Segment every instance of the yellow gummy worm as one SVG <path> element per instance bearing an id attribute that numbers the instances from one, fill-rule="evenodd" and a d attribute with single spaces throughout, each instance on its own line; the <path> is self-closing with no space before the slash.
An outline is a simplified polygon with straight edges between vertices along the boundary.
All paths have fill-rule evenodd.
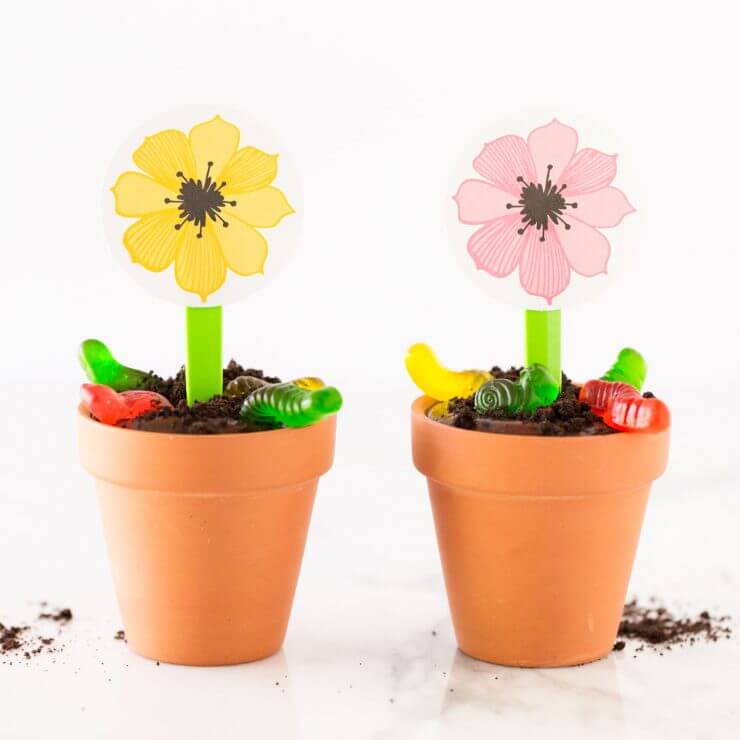
<path id="1" fill-rule="evenodd" d="M 306 390 L 316 390 L 325 387 L 325 383 L 320 378 L 307 376 L 290 381 L 295 385 Z"/>
<path id="2" fill-rule="evenodd" d="M 431 418 L 435 419 L 439 419 L 445 416 L 449 411 L 449 402 L 445 401 L 441 401 L 436 403 L 428 410 L 427 415 Z"/>
<path id="3" fill-rule="evenodd" d="M 468 397 L 475 393 L 480 386 L 492 378 L 491 374 L 485 371 L 479 370 L 451 371 L 440 364 L 431 348 L 425 344 L 419 343 L 410 347 L 406 356 L 405 363 L 408 372 L 415 385 L 428 396 L 438 401 L 446 401 L 454 397 Z"/>

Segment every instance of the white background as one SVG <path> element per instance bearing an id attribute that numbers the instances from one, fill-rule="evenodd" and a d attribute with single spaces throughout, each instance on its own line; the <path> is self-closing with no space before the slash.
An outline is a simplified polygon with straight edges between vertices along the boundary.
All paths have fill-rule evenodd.
<path id="1" fill-rule="evenodd" d="M 738 647 L 697 648 L 692 655 L 606 661 L 582 672 L 559 672 L 562 691 L 545 699 L 555 679 L 508 671 L 514 703 L 482 693 L 476 671 L 455 656 L 423 482 L 410 465 L 407 408 L 415 393 L 402 368 L 407 345 L 427 340 L 453 368 L 522 362 L 521 312 L 492 300 L 461 274 L 445 229 L 458 183 L 450 174 L 471 137 L 515 116 L 535 127 L 555 116 L 579 129 L 602 125 L 609 139 L 582 143 L 620 154 L 617 182 L 635 206 L 633 264 L 603 297 L 563 314 L 563 367 L 577 379 L 601 373 L 624 344 L 640 348 L 650 364 L 647 386 L 668 402 L 675 417 L 671 464 L 652 497 L 632 589 L 698 610 L 708 605 L 740 615 L 737 521 L 740 240 L 738 201 L 737 19 L 730 3 L 458 2 L 127 2 L 22 3 L 4 6 L 0 55 L 4 103 L 0 124 L 2 226 L 0 232 L 0 381 L 6 390 L 0 436 L 0 621 L 13 621 L 34 598 L 71 606 L 78 615 L 65 664 L 0 666 L 0 738 L 71 737 L 203 737 L 220 720 L 220 737 L 444 737 L 442 717 L 450 717 L 446 688 L 431 689 L 432 662 L 454 663 L 471 699 L 453 710 L 455 733 L 528 732 L 558 717 L 566 728 L 634 738 L 674 722 L 674 737 L 727 737 L 737 714 Z M 81 381 L 75 350 L 83 337 L 101 337 L 125 363 L 170 374 L 183 362 L 183 309 L 151 298 L 123 273 L 106 244 L 99 203 L 109 163 L 121 141 L 151 116 L 189 102 L 247 109 L 278 136 L 302 177 L 303 233 L 290 265 L 264 291 L 225 310 L 225 355 L 285 377 L 313 373 L 338 386 L 344 394 L 335 467 L 321 485 L 286 650 L 279 657 L 296 675 L 288 725 L 281 705 L 264 697 L 284 663 L 213 672 L 162 667 L 159 674 L 109 638 L 119 626 L 90 483 L 78 467 L 73 416 Z M 621 724 L 578 711 L 600 680 L 603 699 L 619 701 Z M 336 694 L 356 673 L 363 654 L 373 667 L 362 693 Z M 433 625 L 440 633 L 433 649 L 425 641 Z M 675 693 L 681 695 L 685 715 L 676 716 Z M 407 678 L 430 663 L 417 685 Z M 641 702 L 648 685 L 656 701 Z"/>

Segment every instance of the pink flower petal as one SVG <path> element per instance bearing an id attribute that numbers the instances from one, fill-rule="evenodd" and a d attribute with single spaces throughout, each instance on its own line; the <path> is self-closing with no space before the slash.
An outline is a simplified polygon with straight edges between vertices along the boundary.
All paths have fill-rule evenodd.
<path id="1" fill-rule="evenodd" d="M 496 277 L 504 277 L 512 273 L 518 263 L 524 237 L 516 233 L 521 223 L 518 214 L 494 220 L 475 232 L 468 241 L 468 252 L 474 260 L 477 268 L 483 270 Z"/>
<path id="2" fill-rule="evenodd" d="M 536 182 L 544 184 L 546 180 L 548 166 L 553 165 L 549 176 L 553 182 L 560 182 L 560 176 L 572 159 L 577 147 L 578 138 L 576 130 L 560 123 L 556 118 L 550 123 L 533 131 L 529 134 L 527 145 L 534 163 L 537 178 Z"/>
<path id="3" fill-rule="evenodd" d="M 558 236 L 568 262 L 574 271 L 582 275 L 590 277 L 607 271 L 607 265 L 611 249 L 608 240 L 601 232 L 571 216 L 568 220 L 571 228 L 567 230 L 560 226 L 558 228 Z"/>
<path id="4" fill-rule="evenodd" d="M 519 269 L 519 276 L 522 287 L 528 294 L 544 297 L 550 305 L 553 298 L 563 292 L 570 282 L 570 268 L 564 252 L 557 235 L 550 224 L 551 228 L 545 231 L 545 241 L 540 241 L 540 233 L 530 227 L 525 233 L 526 241 L 522 250 Z"/>
<path id="5" fill-rule="evenodd" d="M 576 197 L 570 196 L 577 203 L 577 207 L 574 211 L 567 210 L 565 215 L 572 215 L 580 221 L 594 227 L 613 227 L 619 224 L 624 217 L 635 210 L 621 190 L 611 187 L 607 187 L 592 193 L 581 194 Z"/>
<path id="6" fill-rule="evenodd" d="M 457 204 L 459 221 L 466 224 L 476 224 L 485 223 L 512 213 L 505 205 L 515 201 L 510 193 L 503 191 L 484 181 L 471 179 L 463 182 L 454 198 Z"/>
<path id="7" fill-rule="evenodd" d="M 512 194 L 518 195 L 521 191 L 521 184 L 517 182 L 516 178 L 522 176 L 529 182 L 535 178 L 535 169 L 526 144 L 521 137 L 514 135 L 507 135 L 485 144 L 482 151 L 474 160 L 473 165 L 475 170 L 494 185 Z"/>
<path id="8" fill-rule="evenodd" d="M 616 175 L 616 155 L 608 155 L 591 148 L 584 148 L 576 153 L 560 177 L 560 183 L 567 186 L 565 194 L 569 196 L 574 194 L 589 193 L 605 188 L 611 183 Z"/>

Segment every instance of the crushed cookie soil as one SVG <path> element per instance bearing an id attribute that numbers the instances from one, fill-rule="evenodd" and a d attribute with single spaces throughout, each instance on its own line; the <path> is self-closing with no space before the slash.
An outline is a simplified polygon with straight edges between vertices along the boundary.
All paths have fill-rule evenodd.
<path id="1" fill-rule="evenodd" d="M 537 436 L 589 436 L 619 433 L 606 425 L 600 417 L 592 413 L 589 405 L 580 401 L 578 397 L 580 387 L 563 374 L 560 395 L 551 406 L 540 408 L 531 413 L 523 411 L 510 413 L 502 409 L 479 414 L 474 407 L 474 396 L 452 399 L 448 404 L 447 413 L 440 416 L 431 417 L 437 422 L 464 429 L 493 433 Z M 494 377 L 516 381 L 522 368 L 511 367 L 506 371 L 495 365 L 490 372 Z"/>
<path id="2" fill-rule="evenodd" d="M 145 431 L 175 434 L 236 434 L 257 431 L 264 431 L 264 427 L 251 426 L 241 421 L 238 416 L 244 399 L 218 395 L 206 402 L 187 405 L 185 382 L 185 369 L 181 368 L 175 376 L 166 380 L 151 373 L 143 387 L 161 394 L 172 403 L 173 408 L 164 408 L 128 421 L 120 423 L 121 427 Z M 279 377 L 265 375 L 261 370 L 243 367 L 232 359 L 223 371 L 223 381 L 224 387 L 232 380 L 240 376 L 252 376 L 273 384 L 281 382 Z"/>

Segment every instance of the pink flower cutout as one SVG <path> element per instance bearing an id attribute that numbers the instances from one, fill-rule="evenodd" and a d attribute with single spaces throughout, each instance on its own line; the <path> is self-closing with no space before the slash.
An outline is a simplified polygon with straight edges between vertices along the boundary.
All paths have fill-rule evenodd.
<path id="1" fill-rule="evenodd" d="M 465 179 L 454 198 L 458 207 L 458 219 L 465 224 L 483 225 L 468 240 L 468 251 L 477 267 L 496 277 L 508 277 L 518 266 L 521 286 L 529 294 L 545 298 L 548 304 L 569 285 L 571 270 L 588 277 L 606 273 L 611 249 L 609 242 L 599 229 L 613 227 L 634 210 L 622 191 L 610 186 L 616 174 L 616 157 L 587 147 L 577 151 L 578 137 L 576 130 L 555 120 L 532 131 L 526 140 L 516 135 L 504 136 L 486 144 L 473 163 L 474 168 L 484 179 Z"/>

